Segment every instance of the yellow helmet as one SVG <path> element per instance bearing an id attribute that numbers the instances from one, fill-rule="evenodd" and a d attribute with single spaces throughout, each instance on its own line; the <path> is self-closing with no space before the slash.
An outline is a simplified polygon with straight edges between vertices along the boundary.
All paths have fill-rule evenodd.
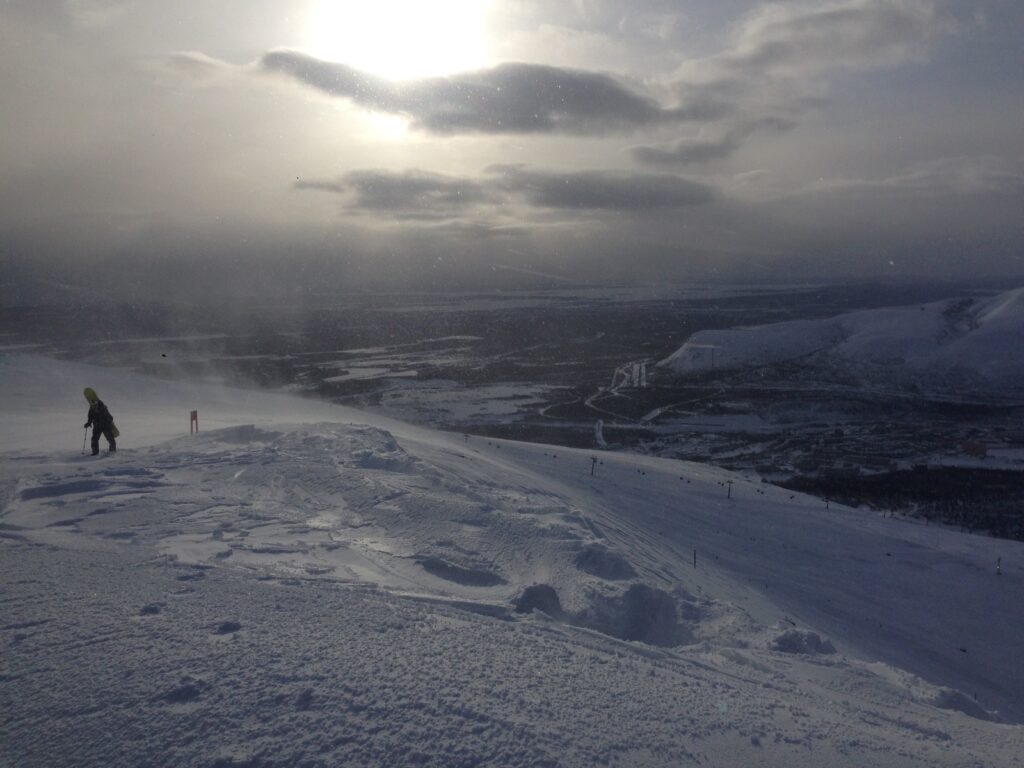
<path id="1" fill-rule="evenodd" d="M 83 392 L 85 398 L 90 404 L 95 403 L 99 399 L 97 395 L 93 389 L 89 387 L 86 387 Z"/>

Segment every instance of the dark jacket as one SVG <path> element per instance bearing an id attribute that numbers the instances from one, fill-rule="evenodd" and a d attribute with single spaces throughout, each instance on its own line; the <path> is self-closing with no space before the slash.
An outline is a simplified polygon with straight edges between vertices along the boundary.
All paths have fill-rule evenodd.
<path id="1" fill-rule="evenodd" d="M 98 428 L 102 430 L 111 426 L 113 422 L 112 416 L 102 400 L 97 400 L 90 405 L 88 413 L 86 427 L 94 425 Z"/>

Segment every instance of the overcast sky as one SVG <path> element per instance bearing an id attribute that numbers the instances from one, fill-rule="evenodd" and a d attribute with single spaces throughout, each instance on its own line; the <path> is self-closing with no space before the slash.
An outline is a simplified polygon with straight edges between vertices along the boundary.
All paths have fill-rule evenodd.
<path id="1" fill-rule="evenodd" d="M 434 274 L 500 288 L 517 276 L 579 281 L 916 277 L 1024 276 L 1024 4 L 1016 0 L 832 0 L 764 3 L 751 0 L 375 0 L 371 2 L 259 0 L 0 0 L 0 240 L 8 284 L 31 273 L 53 277 L 69 265 L 140 282 L 202 265 L 277 265 L 268 275 L 311 260 L 353 285 L 385 276 Z"/>

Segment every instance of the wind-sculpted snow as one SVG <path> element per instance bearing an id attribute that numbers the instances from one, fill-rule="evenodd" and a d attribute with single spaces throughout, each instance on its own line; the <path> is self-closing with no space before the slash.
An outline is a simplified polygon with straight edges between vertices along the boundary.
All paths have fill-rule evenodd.
<path id="1" fill-rule="evenodd" d="M 816 632 L 804 631 L 790 628 L 783 632 L 772 641 L 770 646 L 772 650 L 796 654 L 816 654 L 820 653 L 831 654 L 836 652 L 831 642 L 827 639 L 823 641 Z"/>
<path id="2" fill-rule="evenodd" d="M 763 367 L 789 362 L 799 363 L 804 375 L 825 380 L 841 379 L 861 385 L 967 399 L 1024 400 L 1024 287 L 987 299 L 956 299 L 915 306 L 858 311 L 823 320 L 800 320 L 756 327 L 698 332 L 658 366 L 685 375 Z"/>
<path id="3" fill-rule="evenodd" d="M 0 456 L 0 713 L 0 765 L 37 766 L 635 765 L 904 766 L 1012 766 L 1024 737 L 1024 715 L 1020 612 L 1011 609 L 1024 584 L 1024 548 L 1013 542 L 969 537 L 824 504 L 709 467 L 609 453 L 593 477 L 589 452 L 434 433 L 357 413 L 279 398 L 211 390 L 202 411 L 219 420 L 247 398 L 252 419 L 169 440 L 145 439 L 137 421 L 122 430 L 143 445 L 96 458 L 69 451 L 14 450 Z M 155 424 L 170 424 L 172 395 L 144 378 L 123 381 L 123 405 L 150 412 Z M 0 366 L 0 385 L 8 392 L 46 391 L 32 376 L 55 367 L 34 363 L 17 376 Z"/>

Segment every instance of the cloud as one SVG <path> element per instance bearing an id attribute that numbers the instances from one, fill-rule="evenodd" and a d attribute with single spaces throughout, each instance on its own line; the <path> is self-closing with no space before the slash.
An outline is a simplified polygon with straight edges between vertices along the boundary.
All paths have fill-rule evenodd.
<path id="1" fill-rule="evenodd" d="M 824 86 L 823 78 L 832 73 L 885 68 L 924 58 L 934 41 L 959 29 L 957 20 L 938 11 L 935 0 L 839 0 L 823 3 L 793 2 L 767 4 L 745 18 L 727 49 L 707 58 L 687 60 L 677 71 L 675 87 L 685 103 L 730 102 L 741 111 L 744 105 L 775 101 L 790 107 L 799 107 L 806 98 L 814 102 Z"/>
<path id="2" fill-rule="evenodd" d="M 514 165 L 494 165 L 486 172 L 496 177 L 496 184 L 501 188 L 523 196 L 530 206 L 546 208 L 631 211 L 636 212 L 701 205 L 710 202 L 713 197 L 713 189 L 708 185 L 673 175 L 600 171 L 581 171 L 562 173 L 529 169 Z"/>
<path id="3" fill-rule="evenodd" d="M 65 7 L 69 15 L 77 25 L 89 28 L 100 28 L 112 25 L 129 12 L 137 4 L 132 0 L 65 0 Z"/>
<path id="4" fill-rule="evenodd" d="M 721 159 L 732 154 L 740 148 L 746 136 L 734 130 L 715 138 L 689 138 L 678 141 L 670 147 L 639 146 L 633 149 L 633 156 L 639 163 L 656 166 L 673 165 L 681 166 L 704 163 L 713 160 Z"/>
<path id="5" fill-rule="evenodd" d="M 352 172 L 338 179 L 299 181 L 294 184 L 295 189 L 324 191 L 351 196 L 349 206 L 352 210 L 368 212 L 387 212 L 403 218 L 435 219 L 452 217 L 467 209 L 495 199 L 494 193 L 477 181 L 413 169 L 400 172 L 381 170 L 361 170 Z"/>
<path id="6" fill-rule="evenodd" d="M 632 33 L 642 37 L 662 41 L 669 41 L 678 36 L 679 31 L 687 21 L 687 17 L 674 8 L 670 11 L 654 12 L 641 12 L 623 16 L 619 20 L 616 26 L 618 32 L 627 34 Z"/>
<path id="7" fill-rule="evenodd" d="M 828 73 L 892 66 L 923 57 L 934 40 L 956 29 L 956 21 L 938 11 L 935 0 L 836 0 L 824 3 L 791 2 L 766 4 L 743 19 L 726 50 L 713 56 L 686 61 L 670 80 L 679 102 L 667 106 L 638 84 L 601 72 L 529 63 L 508 62 L 488 69 L 407 81 L 391 81 L 341 63 L 325 61 L 296 50 L 268 51 L 259 61 L 260 70 L 284 75 L 305 85 L 369 109 L 407 117 L 414 128 L 438 135 L 479 134 L 556 134 L 593 136 L 694 124 L 716 128 L 709 136 L 680 138 L 674 145 L 639 147 L 634 154 L 640 163 L 684 165 L 726 158 L 763 129 L 787 130 L 810 109 L 823 101 Z M 666 35 L 680 22 L 668 4 L 655 3 L 640 18 Z M 637 23 L 635 17 L 599 3 L 580 6 L 580 13 L 629 26 Z"/>
<path id="8" fill-rule="evenodd" d="M 576 135 L 595 135 L 686 119 L 687 115 L 662 105 L 607 74 L 525 63 L 507 63 L 488 69 L 449 76 L 399 82 L 389 81 L 342 64 L 324 61 L 297 51 L 284 50 L 265 53 L 260 62 L 264 70 L 283 74 L 323 92 L 348 99 L 368 109 L 408 116 L 415 127 L 437 134 L 477 133 L 496 134 L 562 133 Z"/>
<path id="9" fill-rule="evenodd" d="M 206 81 L 218 78 L 238 69 L 232 64 L 197 51 L 182 51 L 172 53 L 166 57 L 166 64 L 173 71 L 199 81 Z"/>
<path id="10" fill-rule="evenodd" d="M 711 138 L 702 136 L 682 139 L 669 146 L 636 146 L 631 152 L 638 163 L 662 167 L 695 165 L 725 158 L 733 154 L 753 135 L 760 132 L 784 132 L 797 126 L 798 122 L 792 119 L 767 117 L 740 123 Z"/>
<path id="11" fill-rule="evenodd" d="M 927 197 L 946 196 L 1001 195 L 1024 196 L 1024 158 L 1007 158 L 985 155 L 941 158 L 913 165 L 900 173 L 874 180 L 841 178 L 818 181 L 803 192 L 807 194 L 830 192 L 872 195 L 882 193 L 916 194 Z"/>
<path id="12" fill-rule="evenodd" d="M 428 219 L 458 218 L 471 210 L 491 206 L 494 211 L 510 203 L 519 202 L 534 209 L 638 213 L 703 205 L 711 201 L 715 195 L 711 186 L 674 175 L 604 171 L 561 172 L 533 169 L 518 165 L 496 165 L 486 168 L 483 176 L 476 178 L 449 176 L 416 169 L 401 171 L 377 170 L 358 170 L 335 179 L 299 181 L 294 184 L 295 189 L 325 191 L 345 196 L 349 211 L 378 214 L 387 213 L 399 218 Z"/>
<path id="13" fill-rule="evenodd" d="M 681 138 L 671 145 L 634 147 L 633 156 L 641 164 L 679 166 L 711 162 L 729 157 L 756 135 L 786 131 L 796 127 L 808 111 L 825 103 L 830 74 L 888 67 L 923 58 L 934 41 L 958 28 L 955 20 L 938 12 L 934 0 L 841 0 L 823 3 L 793 2 L 767 4 L 745 17 L 727 49 L 711 57 L 689 60 L 677 71 L 674 87 L 681 101 L 676 111 L 706 125 L 700 135 Z"/>
<path id="14" fill-rule="evenodd" d="M 733 50 L 714 58 L 712 62 L 724 70 L 751 75 L 804 75 L 837 69 L 852 70 L 891 66 L 923 57 L 932 41 L 955 30 L 957 25 L 951 18 L 940 13 L 934 0 L 843 0 L 826 4 L 801 2 L 771 3 L 749 16 L 739 32 Z"/>

